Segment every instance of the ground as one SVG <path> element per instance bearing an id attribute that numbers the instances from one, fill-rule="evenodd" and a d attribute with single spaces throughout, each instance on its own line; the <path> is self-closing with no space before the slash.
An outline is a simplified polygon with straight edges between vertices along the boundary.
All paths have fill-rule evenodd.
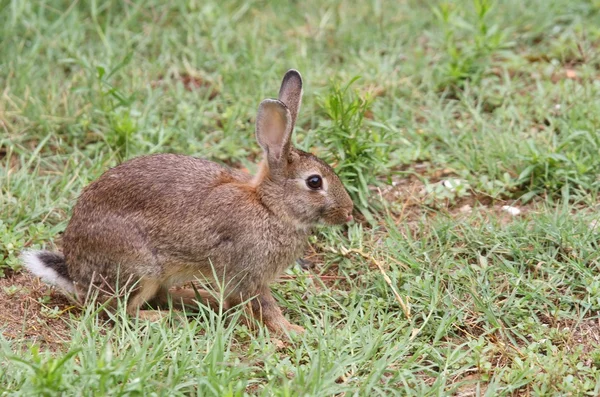
<path id="1" fill-rule="evenodd" d="M 379 1 L 229 2 L 207 1 L 45 1 L 0 3 L 0 394 L 5 395 L 206 395 L 600 395 L 600 278 L 599 269 L 600 105 L 600 2 L 587 0 L 539 0 Z M 344 227 L 318 228 L 304 257 L 314 265 L 307 269 L 293 264 L 272 288 L 288 319 L 308 329 L 304 335 L 277 337 L 239 323 L 240 309 L 221 314 L 203 309 L 186 317 L 167 312 L 163 320 L 150 322 L 117 313 L 107 318 L 91 307 L 76 307 L 59 292 L 24 272 L 17 256 L 25 248 L 60 250 L 60 239 L 80 191 L 110 167 L 141 154 L 168 152 L 198 156 L 254 173 L 262 152 L 254 139 L 255 114 L 260 100 L 277 95 L 281 77 L 291 67 L 304 76 L 304 95 L 293 143 L 333 164 L 354 200 L 356 221 Z"/>

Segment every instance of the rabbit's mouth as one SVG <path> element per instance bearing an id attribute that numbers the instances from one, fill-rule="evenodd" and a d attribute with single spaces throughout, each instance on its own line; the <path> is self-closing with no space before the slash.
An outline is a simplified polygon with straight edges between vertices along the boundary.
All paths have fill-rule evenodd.
<path id="1" fill-rule="evenodd" d="M 327 214 L 323 217 L 321 219 L 323 223 L 331 225 L 342 225 L 350 222 L 354 219 L 352 214 L 352 210 L 347 211 L 336 211 L 335 213 Z"/>

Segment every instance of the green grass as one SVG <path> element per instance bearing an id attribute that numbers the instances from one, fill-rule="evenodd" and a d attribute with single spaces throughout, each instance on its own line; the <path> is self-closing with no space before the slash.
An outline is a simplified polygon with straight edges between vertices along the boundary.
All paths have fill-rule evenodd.
<path id="1" fill-rule="evenodd" d="M 294 141 L 334 164 L 369 222 L 340 229 L 323 229 L 311 240 L 318 265 L 313 275 L 294 266 L 287 274 L 294 276 L 272 287 L 288 317 L 309 331 L 280 348 L 262 329 L 255 333 L 208 313 L 197 319 L 143 323 L 116 317 L 113 325 L 102 322 L 92 310 L 63 318 L 71 332 L 61 349 L 49 349 L 26 338 L 0 336 L 0 394 L 5 395 L 335 395 L 600 395 L 600 314 L 599 229 L 589 226 L 598 220 L 598 191 L 600 187 L 600 2 L 593 0 L 539 0 L 377 1 L 363 2 L 337 1 L 270 2 L 262 1 L 0 1 L 0 274 L 21 270 L 17 257 L 23 247 L 49 247 L 65 228 L 73 204 L 84 186 L 124 159 L 155 152 L 180 152 L 254 170 L 260 151 L 254 139 L 254 119 L 259 100 L 276 96 L 282 74 L 291 67 L 302 71 L 306 90 Z M 504 203 L 524 208 L 524 214 L 512 218 L 498 209 Z M 442 177 L 461 183 L 454 192 L 438 184 Z M 410 318 L 405 315 L 391 287 L 410 305 Z M 374 261 L 382 265 L 391 285 L 382 276 Z"/>

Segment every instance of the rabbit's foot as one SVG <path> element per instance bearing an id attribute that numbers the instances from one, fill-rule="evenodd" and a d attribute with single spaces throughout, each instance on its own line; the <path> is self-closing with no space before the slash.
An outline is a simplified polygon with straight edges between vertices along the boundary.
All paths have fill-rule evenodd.
<path id="1" fill-rule="evenodd" d="M 281 317 L 264 322 L 267 327 L 269 331 L 277 335 L 294 334 L 302 334 L 306 331 L 304 327 L 290 323 L 282 314 Z"/>
<path id="2" fill-rule="evenodd" d="M 286 327 L 287 331 L 291 331 L 293 333 L 302 334 L 307 331 L 306 330 L 304 327 L 294 324 L 288 322 L 287 326 Z"/>
<path id="3" fill-rule="evenodd" d="M 268 288 L 266 288 L 255 298 L 250 301 L 249 310 L 251 315 L 256 319 L 264 324 L 269 330 L 271 332 L 278 335 L 283 335 L 287 333 L 296 333 L 300 334 L 305 331 L 303 327 L 292 324 L 284 317 L 280 308 Z"/>
<path id="4" fill-rule="evenodd" d="M 140 310 L 137 315 L 140 320 L 147 320 L 152 322 L 156 322 L 166 317 L 166 314 L 159 310 Z"/>

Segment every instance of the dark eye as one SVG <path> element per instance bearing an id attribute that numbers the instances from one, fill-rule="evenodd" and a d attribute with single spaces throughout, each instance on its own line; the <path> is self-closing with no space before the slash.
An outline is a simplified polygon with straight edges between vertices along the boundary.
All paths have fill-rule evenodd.
<path id="1" fill-rule="evenodd" d="M 317 175 L 310 175 L 306 180 L 306 184 L 310 189 L 315 190 L 321 189 L 322 185 L 322 180 L 321 176 Z"/>

